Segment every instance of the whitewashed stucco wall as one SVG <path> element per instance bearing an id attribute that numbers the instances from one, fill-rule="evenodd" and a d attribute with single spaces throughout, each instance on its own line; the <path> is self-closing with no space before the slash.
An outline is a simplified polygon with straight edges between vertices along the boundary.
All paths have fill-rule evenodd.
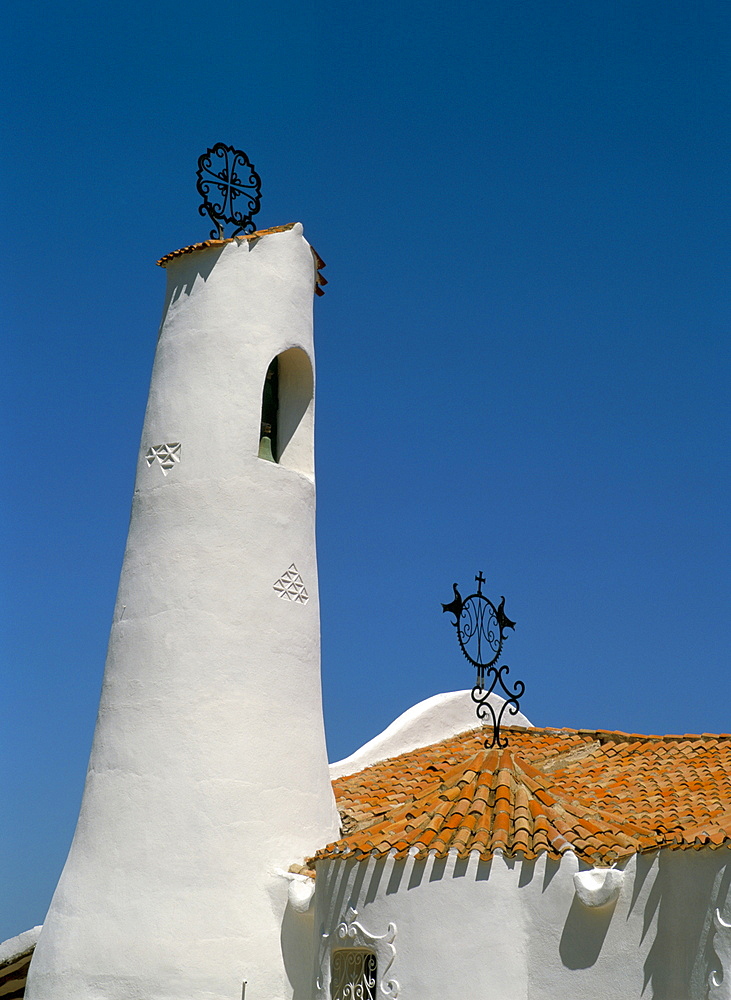
<path id="1" fill-rule="evenodd" d="M 542 857 L 533 863 L 499 856 L 485 863 L 473 855 L 468 860 L 448 859 L 319 863 L 315 899 L 316 965 L 322 980 L 314 995 L 325 1000 L 329 948 L 339 943 L 336 930 L 351 906 L 358 914 L 352 920 L 374 936 L 385 935 L 394 924 L 393 959 L 379 995 L 396 995 L 403 1000 L 430 1000 L 474 996 L 489 1000 L 627 1000 L 640 997 L 663 1000 L 718 1000 L 731 996 L 731 968 L 725 969 L 725 985 L 717 993 L 709 993 L 709 977 L 713 969 L 720 973 L 727 933 L 713 924 L 716 907 L 729 919 L 731 858 L 727 850 L 665 851 L 634 857 L 624 867 L 624 880 L 617 899 L 602 906 L 587 906 L 578 899 L 573 877 L 581 867 L 572 853 L 559 862 Z M 388 989 L 391 979 L 397 982 L 398 990 Z"/>
<path id="2" fill-rule="evenodd" d="M 337 835 L 338 823 L 327 766 L 321 704 L 319 615 L 315 537 L 312 376 L 306 357 L 312 359 L 313 256 L 298 224 L 291 230 L 198 251 L 169 262 L 167 300 L 156 353 L 138 463 L 131 520 L 112 627 L 97 723 L 77 830 L 34 955 L 26 991 L 31 1000 L 237 1000 L 247 979 L 247 1000 L 271 1000 L 292 995 L 280 942 L 289 882 L 274 871 L 310 854 Z M 284 395 L 291 374 L 306 409 L 279 465 L 258 458 L 263 384 L 272 357 L 294 349 L 306 377 L 284 372 Z M 307 600 L 290 600 L 276 585 L 293 563 L 305 583 Z M 296 692 L 296 712 L 284 712 L 275 691 Z M 298 421 L 280 408 L 280 420 L 288 436 Z"/>

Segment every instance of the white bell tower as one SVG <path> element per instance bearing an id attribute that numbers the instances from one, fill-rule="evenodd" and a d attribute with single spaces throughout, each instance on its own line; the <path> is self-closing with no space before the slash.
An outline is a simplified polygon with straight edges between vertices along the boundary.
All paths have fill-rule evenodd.
<path id="1" fill-rule="evenodd" d="M 32 961 L 27 1000 L 240 1000 L 246 979 L 246 1000 L 284 1000 L 292 995 L 280 944 L 288 884 L 275 870 L 286 869 L 339 835 L 327 764 L 321 702 L 313 440 L 314 402 L 312 304 L 317 271 L 312 251 L 299 224 L 230 240 L 210 241 L 163 258 L 169 281 L 140 449 L 130 525 L 110 639 L 99 710 L 78 825 Z"/>

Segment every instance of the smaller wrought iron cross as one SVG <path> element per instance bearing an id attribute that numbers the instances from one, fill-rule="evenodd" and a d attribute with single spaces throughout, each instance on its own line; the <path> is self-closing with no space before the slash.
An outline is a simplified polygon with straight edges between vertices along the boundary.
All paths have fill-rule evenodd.
<path id="1" fill-rule="evenodd" d="M 486 748 L 507 746 L 507 739 L 499 732 L 505 712 L 513 716 L 519 712 L 519 701 L 525 690 L 524 682 L 517 680 L 512 690 L 506 682 L 510 669 L 507 665 L 497 666 L 506 636 L 506 629 L 514 629 L 516 623 L 507 617 L 504 610 L 505 598 L 501 597 L 500 603 L 496 605 L 481 591 L 485 578 L 481 571 L 474 578 L 477 584 L 477 591 L 463 599 L 457 585 L 453 583 L 454 599 L 450 602 L 442 605 L 443 611 L 453 614 L 458 643 L 464 656 L 477 670 L 476 681 L 470 696 L 477 706 L 476 713 L 479 721 L 488 721 L 492 726 L 492 736 L 485 743 Z M 493 705 L 489 699 L 494 692 L 503 703 Z"/>

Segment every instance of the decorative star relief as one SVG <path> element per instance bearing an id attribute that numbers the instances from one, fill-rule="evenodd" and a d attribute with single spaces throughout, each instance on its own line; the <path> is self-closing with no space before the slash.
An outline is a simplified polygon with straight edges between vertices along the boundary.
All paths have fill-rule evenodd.
<path id="1" fill-rule="evenodd" d="M 273 584 L 273 588 L 279 595 L 283 599 L 304 605 L 310 599 L 301 576 L 294 563 L 292 563 L 287 571 Z"/>
<path id="2" fill-rule="evenodd" d="M 161 468 L 165 477 L 175 464 L 179 463 L 181 459 L 181 443 L 177 442 L 166 443 L 150 447 L 146 453 L 145 457 L 149 468 L 157 461 Z"/>

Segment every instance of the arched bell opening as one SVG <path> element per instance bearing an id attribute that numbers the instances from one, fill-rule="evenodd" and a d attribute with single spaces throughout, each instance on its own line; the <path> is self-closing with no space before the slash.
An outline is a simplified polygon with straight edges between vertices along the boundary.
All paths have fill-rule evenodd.
<path id="1" fill-rule="evenodd" d="M 271 361 L 266 374 L 262 394 L 261 423 L 258 457 L 294 470 L 309 476 L 314 476 L 314 380 L 311 362 L 306 352 L 300 348 L 291 348 L 281 353 Z"/>

